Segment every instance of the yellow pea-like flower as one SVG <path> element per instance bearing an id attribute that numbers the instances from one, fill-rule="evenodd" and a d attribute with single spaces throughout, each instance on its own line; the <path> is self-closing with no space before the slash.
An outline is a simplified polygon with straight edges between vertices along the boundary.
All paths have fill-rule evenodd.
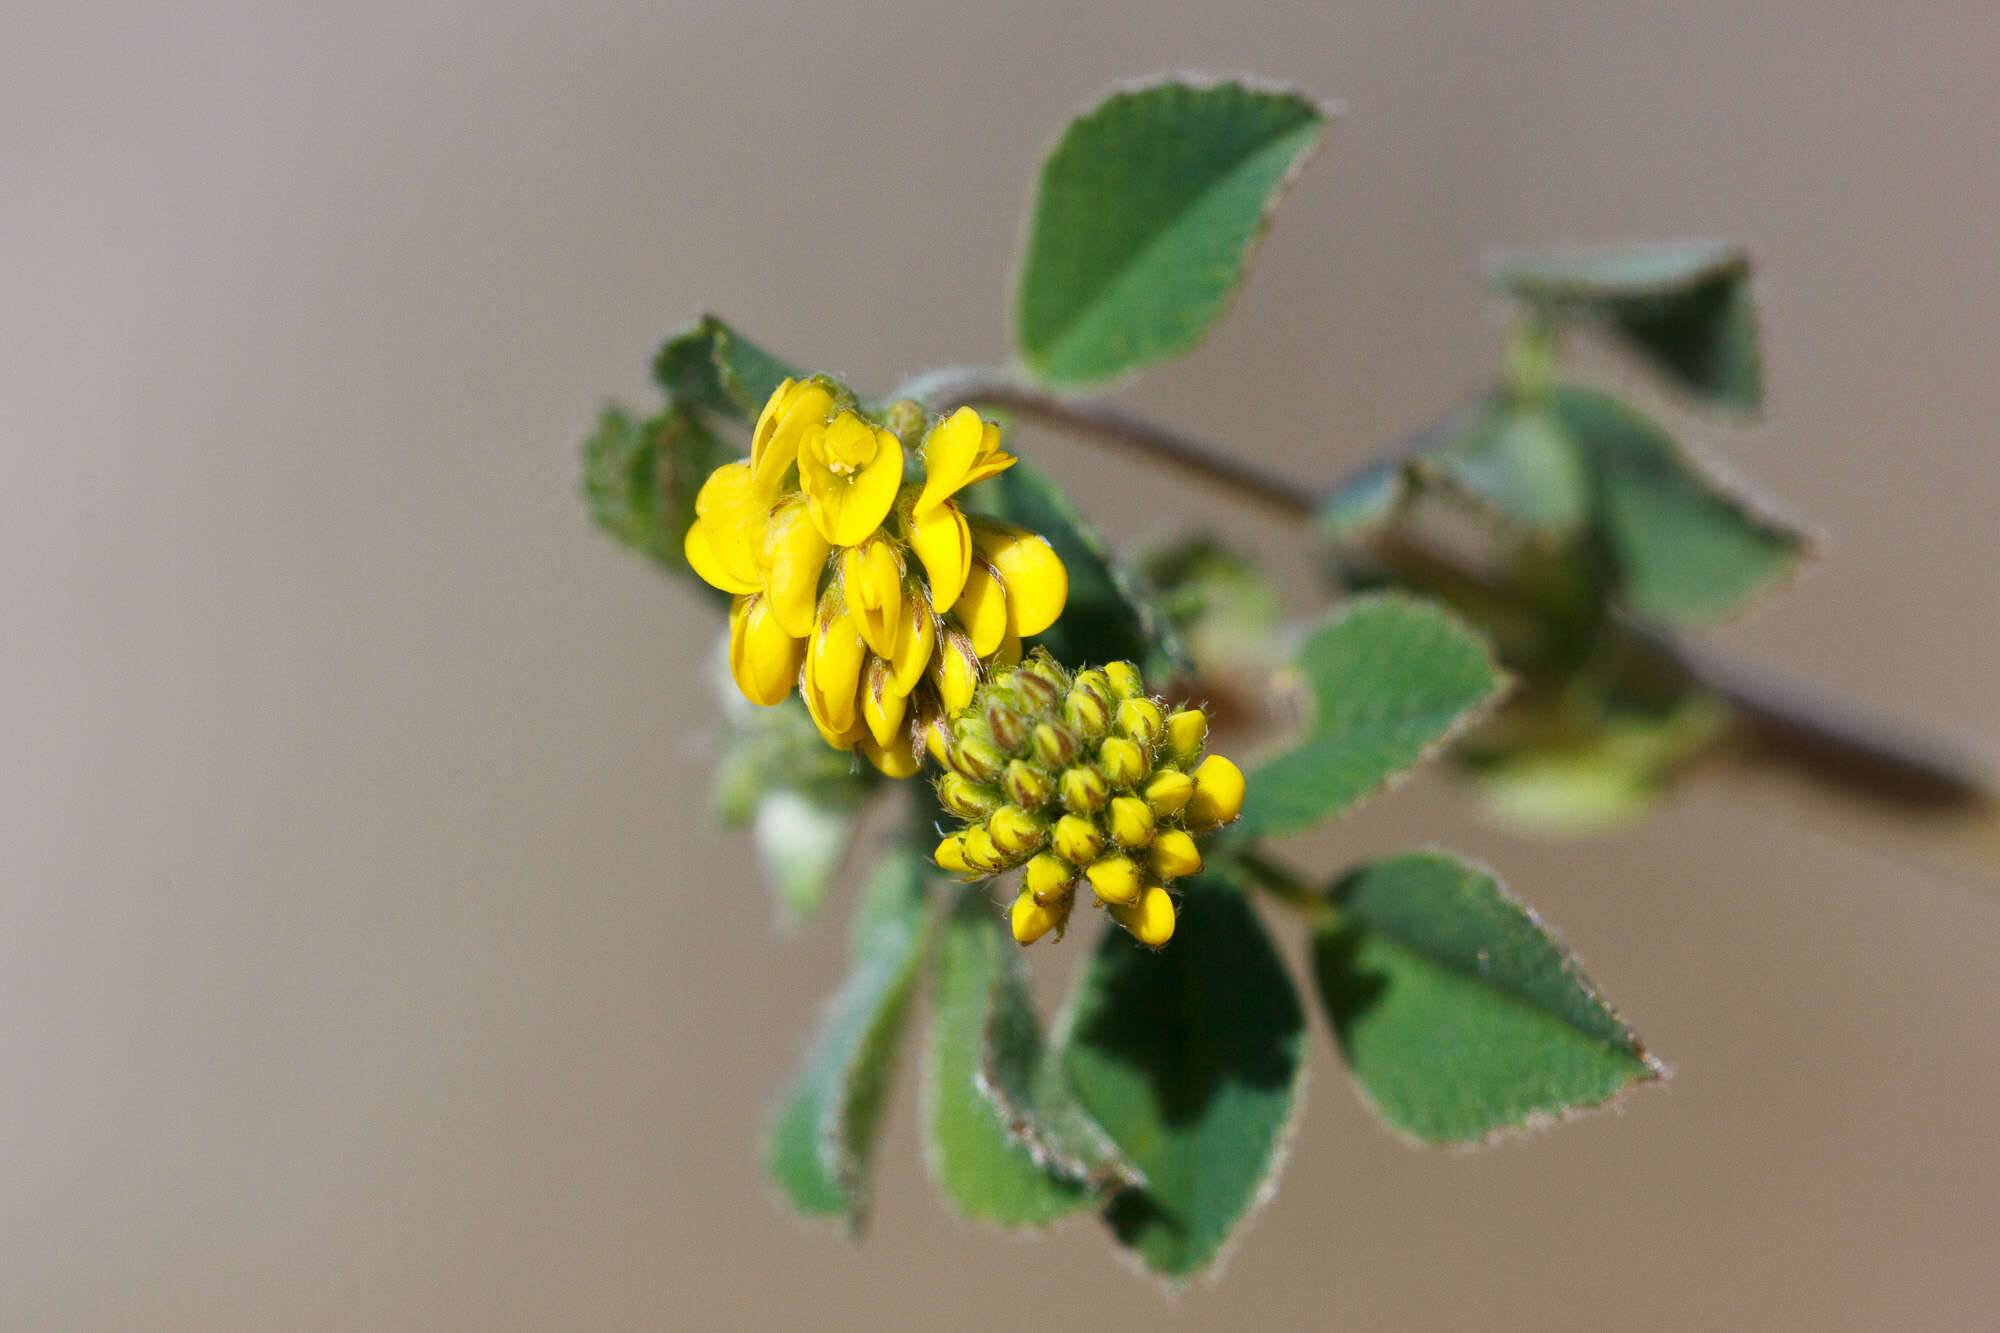
<path id="1" fill-rule="evenodd" d="M 841 562 L 842 584 L 849 608 L 854 612 L 865 643 L 881 659 L 893 657 L 903 618 L 902 564 L 891 541 L 878 536 L 843 551 Z"/>
<path id="2" fill-rule="evenodd" d="M 847 410 L 820 429 L 807 431 L 798 444 L 798 463 L 801 486 L 807 496 L 813 522 L 827 540 L 837 546 L 855 546 L 874 533 L 892 511 L 903 474 L 903 453 L 900 441 L 888 430 L 870 425 L 857 414 Z"/>
<path id="3" fill-rule="evenodd" d="M 1010 626 L 1004 585 L 997 579 L 991 566 L 976 559 L 953 611 L 970 637 L 976 655 L 983 658 L 993 655 L 1008 637 Z"/>
<path id="4" fill-rule="evenodd" d="M 1049 543 L 1039 535 L 1012 525 L 981 519 L 972 525 L 977 555 L 997 574 L 1004 591 L 1009 632 L 1022 636 L 1037 634 L 1054 623 L 1065 607 L 1068 588 L 1067 571 Z"/>
<path id="5" fill-rule="evenodd" d="M 1141 943 L 1153 948 L 1162 947 L 1172 939 L 1176 923 L 1176 912 L 1171 896 L 1163 886 L 1154 884 L 1146 887 L 1133 906 L 1111 905 L 1110 910 L 1112 917 Z"/>
<path id="6" fill-rule="evenodd" d="M 1001 435 L 997 425 L 982 420 L 972 408 L 961 407 L 931 428 L 919 449 L 926 468 L 926 481 L 914 507 L 919 514 L 942 504 L 961 489 L 1007 469 L 1017 460 L 1000 449 Z"/>
<path id="7" fill-rule="evenodd" d="M 894 691 L 889 665 L 879 658 L 872 658 L 868 665 L 861 690 L 862 713 L 875 746 L 885 750 L 902 738 L 902 725 L 908 706 L 907 695 Z"/>
<path id="8" fill-rule="evenodd" d="M 973 544 L 969 523 L 957 505 L 947 502 L 924 513 L 912 512 L 903 522 L 904 537 L 925 568 L 933 609 L 941 614 L 953 609 L 971 572 Z"/>
<path id="9" fill-rule="evenodd" d="M 819 622 L 808 654 L 803 681 L 809 704 L 817 703 L 814 714 L 835 732 L 844 732 L 854 725 L 858 695 L 868 651 L 855 618 L 848 610 L 830 602 L 821 609 Z"/>
<path id="10" fill-rule="evenodd" d="M 806 640 L 788 635 L 778 621 L 768 599 L 760 594 L 737 598 L 732 607 L 730 619 L 729 664 L 732 676 L 745 697 L 758 705 L 771 706 L 782 702 L 791 693 L 804 660 Z"/>
<path id="11" fill-rule="evenodd" d="M 1246 781 L 1241 771 L 1233 762 L 1220 755 L 1208 755 L 1194 771 L 1195 790 L 1184 811 L 1190 827 L 1208 827 L 1231 822 L 1240 814 L 1246 790 Z"/>
<path id="12" fill-rule="evenodd" d="M 792 636 L 802 638 L 812 633 L 821 576 L 833 548 L 812 524 L 804 497 L 794 496 L 772 508 L 763 536 L 764 588 L 780 625 Z"/>

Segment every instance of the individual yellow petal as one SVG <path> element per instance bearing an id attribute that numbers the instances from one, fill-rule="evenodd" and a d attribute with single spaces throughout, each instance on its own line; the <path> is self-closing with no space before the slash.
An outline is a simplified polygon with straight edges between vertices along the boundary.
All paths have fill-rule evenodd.
<path id="1" fill-rule="evenodd" d="M 970 573 L 973 545 L 969 525 L 964 515 L 955 504 L 947 502 L 920 513 L 914 513 L 905 525 L 905 536 L 924 567 L 933 609 L 940 614 L 949 611 L 957 601 Z"/>
<path id="2" fill-rule="evenodd" d="M 1245 776 L 1234 763 L 1221 755 L 1211 754 L 1192 773 L 1196 789 L 1184 809 L 1184 817 L 1189 827 L 1202 828 L 1233 821 L 1240 813 L 1246 790 Z"/>
<path id="3" fill-rule="evenodd" d="M 1175 908 L 1171 897 L 1162 886 L 1155 884 L 1146 887 L 1136 904 L 1131 906 L 1112 906 L 1110 910 L 1112 917 L 1141 943 L 1153 948 L 1162 947 L 1173 937 L 1176 921 Z"/>
<path id="4" fill-rule="evenodd" d="M 902 725 L 907 709 L 907 695 L 894 691 L 888 664 L 878 657 L 871 657 L 861 693 L 864 720 L 877 746 L 887 748 L 901 736 Z"/>
<path id="5" fill-rule="evenodd" d="M 844 551 L 842 558 L 843 589 L 850 609 L 855 613 L 863 638 L 880 658 L 892 658 L 903 622 L 902 566 L 890 541 L 877 537 Z"/>
<path id="6" fill-rule="evenodd" d="M 809 649 L 804 680 L 805 692 L 816 718 L 824 723 L 821 730 L 834 734 L 847 734 L 857 722 L 856 701 L 867 651 L 852 615 L 843 608 L 834 614 L 822 612 Z"/>
<path id="7" fill-rule="evenodd" d="M 963 479 L 978 457 L 985 440 L 985 424 L 971 407 L 961 407 L 930 428 L 920 448 L 926 472 L 925 485 L 916 502 L 916 512 L 923 513 L 947 499 L 963 485 Z"/>
<path id="8" fill-rule="evenodd" d="M 926 600 L 919 593 L 906 598 L 891 660 L 892 676 L 896 690 L 906 695 L 916 689 L 931 658 L 936 641 L 936 621 Z"/>
<path id="9" fill-rule="evenodd" d="M 698 493 L 695 502 L 697 520 L 684 544 L 684 552 L 698 572 L 705 569 L 720 574 L 733 587 L 718 582 L 707 573 L 701 575 L 715 585 L 734 592 L 751 591 L 741 585 L 761 582 L 760 545 L 768 507 L 754 495 L 748 465 L 734 462 L 715 469 Z M 702 532 L 699 538 L 693 536 L 696 527 Z"/>
<path id="10" fill-rule="evenodd" d="M 802 444 L 809 436 L 822 428 L 834 405 L 831 393 L 822 385 L 809 381 L 783 384 L 762 413 L 752 444 L 751 466 L 757 488 L 767 499 L 776 495 L 789 468 L 799 458 Z"/>
<path id="11" fill-rule="evenodd" d="M 877 744 L 872 736 L 862 738 L 858 747 L 871 764 L 888 777 L 900 779 L 914 775 L 920 767 L 920 761 L 905 737 L 899 735 L 893 742 L 886 745 Z"/>
<path id="12" fill-rule="evenodd" d="M 992 565 L 1004 585 L 1010 626 L 1021 636 L 1033 635 L 1049 627 L 1063 613 L 1068 591 L 1067 571 L 1047 540 L 1025 529 L 981 519 L 973 528 L 975 546 L 980 556 Z"/>
<path id="13" fill-rule="evenodd" d="M 826 716 L 823 706 L 824 697 L 814 682 L 814 657 L 808 650 L 800 681 L 800 694 L 817 729 L 828 744 L 837 750 L 850 750 L 868 737 L 867 729 L 859 714 L 859 709 L 853 698 L 848 700 L 846 710 L 852 720 L 844 727 L 834 725 Z"/>
<path id="14" fill-rule="evenodd" d="M 938 643 L 931 674 L 946 713 L 954 715 L 969 704 L 977 687 L 980 667 L 978 657 L 969 638 L 962 633 L 954 631 L 943 636 Z"/>
<path id="15" fill-rule="evenodd" d="M 995 666 L 1009 666 L 1019 664 L 1023 654 L 1022 640 L 1011 627 L 989 660 Z"/>
<path id="16" fill-rule="evenodd" d="M 1000 647 L 1010 628 L 1005 591 L 989 565 L 976 561 L 954 608 L 954 613 L 966 630 L 976 654 L 983 660 Z"/>
<path id="17" fill-rule="evenodd" d="M 704 482 L 696 497 L 694 508 L 699 517 L 717 516 L 743 509 L 753 504 L 753 473 L 748 463 L 734 462 L 717 467 Z"/>
<path id="18" fill-rule="evenodd" d="M 813 522 L 834 545 L 851 546 L 862 542 L 880 526 L 891 510 L 902 479 L 903 457 L 901 444 L 892 433 L 869 425 L 853 412 L 843 412 L 818 432 L 808 432 L 799 446 L 800 481 L 807 495 Z"/>
<path id="19" fill-rule="evenodd" d="M 690 526 L 684 540 L 684 554 L 693 571 L 706 582 L 724 592 L 735 594 L 747 594 L 759 591 L 762 585 L 758 579 L 737 578 L 731 567 L 725 565 L 715 548 L 710 530 L 700 520 Z"/>
<path id="20" fill-rule="evenodd" d="M 806 641 L 789 635 L 778 625 L 767 598 L 760 596 L 738 597 L 732 608 L 730 620 L 729 662 L 733 678 L 746 698 L 759 705 L 773 706 L 787 698 L 796 682 L 804 657 Z"/>
<path id="21" fill-rule="evenodd" d="M 765 529 L 765 588 L 776 618 L 787 634 L 805 638 L 813 628 L 820 578 L 832 549 L 810 520 L 804 499 L 796 496 L 773 511 Z"/>

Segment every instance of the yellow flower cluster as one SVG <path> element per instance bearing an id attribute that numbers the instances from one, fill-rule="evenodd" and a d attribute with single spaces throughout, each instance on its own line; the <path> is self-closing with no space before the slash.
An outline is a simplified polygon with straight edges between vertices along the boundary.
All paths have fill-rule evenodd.
<path id="1" fill-rule="evenodd" d="M 1061 614 L 1068 593 L 1066 569 L 1044 538 L 1023 529 L 964 513 L 953 498 L 963 488 L 1007 469 L 1015 460 L 1001 449 L 999 428 L 965 407 L 930 424 L 917 449 L 922 480 L 906 480 L 906 447 L 899 435 L 861 415 L 847 391 L 823 377 L 781 383 L 754 426 L 750 458 L 717 468 L 699 492 L 684 549 L 691 567 L 708 583 L 733 595 L 728 663 L 743 695 L 762 706 L 780 704 L 797 686 L 820 733 L 839 750 L 858 750 L 887 775 L 914 774 L 926 745 L 941 750 L 946 718 L 970 703 L 985 664 L 1019 661 L 1021 637 L 1045 630 Z"/>
<path id="2" fill-rule="evenodd" d="M 1203 868 L 1195 837 L 1238 818 L 1246 789 L 1243 774 L 1227 757 L 1204 753 L 1208 720 L 1199 708 L 1166 713 L 1160 700 L 1145 694 L 1138 670 L 1128 661 L 1071 674 L 1040 650 L 1014 669 L 995 670 L 970 707 L 953 718 L 936 792 L 942 805 L 968 822 L 938 845 L 936 864 L 969 878 L 987 877 L 1024 864 L 1023 884 L 1009 914 L 1013 935 L 1023 945 L 1065 927 L 1081 880 L 1088 880 L 1096 901 L 1142 943 L 1158 948 L 1171 938 L 1177 918 L 1170 882 Z"/>

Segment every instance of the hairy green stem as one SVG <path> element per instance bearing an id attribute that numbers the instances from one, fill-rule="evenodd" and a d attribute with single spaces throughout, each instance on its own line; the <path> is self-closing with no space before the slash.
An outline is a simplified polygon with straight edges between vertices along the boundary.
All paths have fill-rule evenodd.
<path id="1" fill-rule="evenodd" d="M 1666 630 L 1621 613 L 1619 625 L 1664 665 L 1682 673 L 1727 702 L 1736 712 L 1745 749 L 1783 756 L 1804 776 L 1910 810 L 1959 812 L 1992 807 L 1998 799 L 1983 764 L 1931 741 L 1824 699 L 1792 683 L 1748 670 L 1688 644 Z M 1310 520 L 1319 507 L 1319 493 L 1297 480 L 1235 456 L 1211 442 L 1100 401 L 1062 397 L 1025 383 L 1004 370 L 950 367 L 912 381 L 903 392 L 941 411 L 963 404 L 1000 410 L 1108 447 L 1165 462 L 1195 478 L 1298 521 Z M 1462 557 L 1404 532 L 1393 539 L 1404 554 L 1479 586 L 1493 585 L 1490 575 Z M 1408 451 L 1392 445 L 1389 458 Z"/>

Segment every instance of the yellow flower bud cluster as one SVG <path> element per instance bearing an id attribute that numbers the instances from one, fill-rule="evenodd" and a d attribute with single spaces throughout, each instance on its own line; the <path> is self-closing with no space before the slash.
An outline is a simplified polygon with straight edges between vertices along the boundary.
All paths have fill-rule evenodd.
<path id="1" fill-rule="evenodd" d="M 700 489 L 684 548 L 691 567 L 708 583 L 735 596 L 730 615 L 729 666 L 741 693 L 759 705 L 777 705 L 798 688 L 821 735 L 837 749 L 858 750 L 889 776 L 910 776 L 920 765 L 927 732 L 941 732 L 945 718 L 969 704 L 985 664 L 1019 661 L 1022 637 L 1045 630 L 1061 613 L 1067 598 L 1067 572 L 1046 539 L 1024 529 L 964 513 L 953 497 L 963 488 L 1007 469 L 1015 460 L 1000 448 L 1000 429 L 967 407 L 930 423 L 916 451 L 923 475 L 907 477 L 904 439 L 860 413 L 850 392 L 823 377 L 780 383 L 755 424 L 749 459 L 720 466 Z M 918 411 L 909 435 L 924 426 Z"/>
<path id="2" fill-rule="evenodd" d="M 953 716 L 937 755 L 944 769 L 936 784 L 940 803 L 967 823 L 940 843 L 934 855 L 938 866 L 968 878 L 988 877 L 1022 865 L 1022 885 L 1009 914 L 1013 935 L 1024 946 L 1052 930 L 1061 935 L 1082 883 L 1120 925 L 1149 947 L 1163 946 L 1173 935 L 1177 910 L 1168 885 L 1203 868 L 1196 837 L 1236 819 L 1241 809 L 1246 784 L 1239 768 L 1221 755 L 1204 755 L 1208 720 L 1198 708 L 1167 712 L 1161 700 L 1146 694 L 1138 670 L 1128 661 L 1071 674 L 1039 649 L 1015 667 L 995 669 L 968 708 Z"/>

